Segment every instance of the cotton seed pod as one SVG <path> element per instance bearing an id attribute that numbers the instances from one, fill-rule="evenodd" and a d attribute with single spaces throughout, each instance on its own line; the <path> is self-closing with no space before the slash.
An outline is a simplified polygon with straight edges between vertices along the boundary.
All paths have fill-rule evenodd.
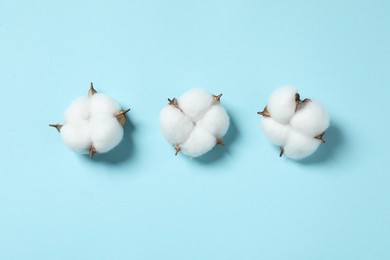
<path id="1" fill-rule="evenodd" d="M 265 107 L 263 111 L 257 113 L 263 116 L 261 123 L 263 131 L 269 140 L 274 144 L 280 146 L 280 157 L 284 154 L 288 157 L 294 159 L 302 159 L 308 157 L 316 151 L 321 143 L 325 143 L 323 137 L 329 125 L 330 120 L 328 114 L 318 101 L 307 99 L 301 100 L 300 96 L 292 86 L 284 86 L 275 90 L 271 95 L 269 99 L 269 104 Z"/>
<path id="2" fill-rule="evenodd" d="M 87 96 L 81 97 L 72 102 L 65 112 L 65 124 L 51 124 L 48 126 L 55 127 L 58 131 L 63 141 L 68 148 L 75 152 L 80 153 L 89 154 L 91 159 L 95 153 L 105 153 L 111 150 L 119 144 L 123 138 L 124 132 L 123 127 L 126 123 L 126 113 L 131 109 L 121 110 L 119 105 L 115 100 L 108 96 L 97 92 L 91 83 L 89 92 Z"/>
<path id="3" fill-rule="evenodd" d="M 159 119 L 160 123 L 160 128 L 164 137 L 175 149 L 176 156 L 180 151 L 191 157 L 198 157 L 208 152 L 217 144 L 223 145 L 222 139 L 228 130 L 230 122 L 229 117 L 226 111 L 220 103 L 220 99 L 222 95 L 213 95 L 203 89 L 195 88 L 185 93 L 178 99 L 168 99 L 169 103 L 161 110 Z"/>

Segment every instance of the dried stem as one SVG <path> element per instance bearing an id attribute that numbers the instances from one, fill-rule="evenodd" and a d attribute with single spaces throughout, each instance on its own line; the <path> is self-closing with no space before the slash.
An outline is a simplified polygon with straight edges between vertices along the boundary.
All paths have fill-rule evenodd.
<path id="1" fill-rule="evenodd" d="M 92 145 L 90 148 L 89 152 L 90 158 L 91 160 L 96 152 L 96 150 L 94 146 Z"/>
<path id="2" fill-rule="evenodd" d="M 218 95 L 213 95 L 213 98 L 215 102 L 220 102 L 220 100 L 223 94 L 222 93 Z"/>
<path id="3" fill-rule="evenodd" d="M 173 147 L 175 147 L 175 156 L 177 156 L 181 149 L 179 145 L 177 144 Z"/>
<path id="4" fill-rule="evenodd" d="M 217 137 L 216 144 L 219 145 L 224 146 L 225 145 L 222 139 L 218 138 Z"/>
<path id="5" fill-rule="evenodd" d="M 282 147 L 280 147 L 280 152 L 279 156 L 282 157 L 284 153 L 284 148 Z"/>
<path id="6" fill-rule="evenodd" d="M 93 82 L 90 83 L 90 88 L 88 94 L 88 96 L 91 96 L 97 93 L 98 92 L 94 89 L 93 84 Z"/>
<path id="7" fill-rule="evenodd" d="M 327 142 L 323 139 L 323 137 L 325 133 L 324 131 L 323 133 L 322 133 L 319 135 L 318 135 L 314 137 L 323 143 Z"/>
<path id="8" fill-rule="evenodd" d="M 126 114 L 131 110 L 129 109 L 125 110 L 122 110 L 115 116 L 120 124 L 123 126 L 126 124 Z"/>
<path id="9" fill-rule="evenodd" d="M 50 127 L 52 127 L 56 128 L 59 133 L 63 125 L 61 124 L 49 124 Z"/>
<path id="10" fill-rule="evenodd" d="M 182 112 L 183 112 L 181 108 L 179 106 L 178 102 L 176 98 L 170 99 L 168 97 L 168 104 L 175 107 L 181 111 Z"/>
<path id="11" fill-rule="evenodd" d="M 257 114 L 262 115 L 264 117 L 271 117 L 271 116 L 267 108 L 267 105 L 262 112 L 257 112 Z"/>
<path id="12" fill-rule="evenodd" d="M 302 106 L 311 101 L 309 98 L 306 98 L 302 100 L 300 100 L 300 98 L 299 94 L 296 94 L 296 103 L 295 112 L 297 112 Z"/>

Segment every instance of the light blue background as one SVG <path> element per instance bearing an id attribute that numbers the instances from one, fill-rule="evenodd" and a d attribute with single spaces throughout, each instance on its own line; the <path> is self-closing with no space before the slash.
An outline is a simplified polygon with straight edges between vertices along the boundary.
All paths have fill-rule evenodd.
<path id="1" fill-rule="evenodd" d="M 48 1 L 0 0 L 0 64 L 1 110 L 0 217 L 0 259 L 390 259 L 389 237 L 390 227 L 389 101 L 390 91 L 390 1 L 384 1 L 173 1 Z M 271 91 L 276 87 L 287 83 L 294 84 L 303 96 L 321 100 L 331 114 L 332 125 L 325 137 L 328 141 L 312 158 L 299 162 L 279 158 L 277 149 L 268 143 L 260 129 L 258 111 L 263 108 Z M 233 121 L 223 148 L 217 147 L 203 159 L 190 159 L 182 155 L 175 157 L 174 152 L 160 134 L 157 116 L 169 97 L 177 96 L 198 85 L 216 94 L 224 93 L 222 100 Z M 63 121 L 63 112 L 74 98 L 86 94 L 91 80 L 97 89 L 118 99 L 124 108 L 130 107 L 128 134 L 120 147 L 105 157 L 99 155 L 91 161 L 66 149 L 56 131 L 47 125 Z"/>

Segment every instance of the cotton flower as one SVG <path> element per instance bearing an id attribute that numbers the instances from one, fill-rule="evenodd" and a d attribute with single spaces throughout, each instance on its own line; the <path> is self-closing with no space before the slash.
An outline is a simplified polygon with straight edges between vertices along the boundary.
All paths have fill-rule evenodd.
<path id="1" fill-rule="evenodd" d="M 288 157 L 294 159 L 302 159 L 309 156 L 315 152 L 321 143 L 325 143 L 323 136 L 326 130 L 329 126 L 330 119 L 328 114 L 318 101 L 309 99 L 301 100 L 299 95 L 293 86 L 284 86 L 275 90 L 269 97 L 268 104 L 263 111 L 257 113 L 263 116 L 261 126 L 268 139 L 274 144 L 280 147 L 280 157 L 284 154 Z"/>
<path id="2" fill-rule="evenodd" d="M 111 150 L 121 142 L 124 132 L 123 127 L 126 122 L 126 113 L 131 109 L 121 110 L 119 104 L 113 99 L 107 95 L 95 92 L 92 82 L 87 96 L 79 98 L 72 102 L 65 113 L 65 124 L 51 124 L 50 126 L 54 127 L 58 130 L 63 141 L 68 148 L 78 153 L 89 153 L 91 159 L 95 153 L 105 153 Z"/>
<path id="3" fill-rule="evenodd" d="M 211 94 L 203 89 L 195 88 L 185 93 L 178 99 L 168 99 L 169 103 L 160 111 L 160 128 L 163 135 L 170 144 L 172 144 L 176 151 L 176 156 L 180 151 L 191 157 L 198 157 L 208 152 L 217 144 L 224 145 L 222 140 L 228 129 L 230 121 L 227 113 L 220 103 L 221 94 L 217 96 Z"/>

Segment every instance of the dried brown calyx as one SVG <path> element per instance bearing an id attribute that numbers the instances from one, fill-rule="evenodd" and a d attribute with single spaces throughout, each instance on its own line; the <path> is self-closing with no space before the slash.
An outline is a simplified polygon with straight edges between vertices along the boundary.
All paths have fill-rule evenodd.
<path id="1" fill-rule="evenodd" d="M 63 125 L 61 124 L 49 124 L 50 127 L 52 127 L 56 128 L 58 132 L 60 132 Z"/>
<path id="2" fill-rule="evenodd" d="M 267 108 L 267 106 L 262 110 L 264 111 L 258 112 L 257 113 L 257 114 L 262 115 L 264 117 L 271 117 L 271 116 Z"/>
<path id="3" fill-rule="evenodd" d="M 327 142 L 323 139 L 323 137 L 325 134 L 325 132 L 324 132 L 319 135 L 315 136 L 315 138 L 323 143 Z"/>
<path id="4" fill-rule="evenodd" d="M 219 138 L 216 139 L 216 144 L 219 145 L 224 146 L 225 145 L 223 140 Z"/>
<path id="5" fill-rule="evenodd" d="M 215 102 L 220 102 L 220 100 L 223 94 L 222 93 L 218 95 L 213 95 L 213 98 Z"/>
<path id="6" fill-rule="evenodd" d="M 94 88 L 93 86 L 93 82 L 90 83 L 90 88 L 88 92 L 88 96 L 91 96 L 97 93 L 97 92 Z"/>
<path id="7" fill-rule="evenodd" d="M 130 110 L 131 109 L 128 109 L 124 110 L 120 110 L 118 114 L 115 116 L 119 123 L 123 126 L 126 124 L 126 115 Z"/>
<path id="8" fill-rule="evenodd" d="M 304 105 L 311 101 L 309 98 L 306 98 L 302 100 L 300 99 L 300 95 L 297 93 L 295 97 L 296 104 L 295 111 L 296 112 L 300 109 L 304 107 Z"/>
<path id="9" fill-rule="evenodd" d="M 181 108 L 179 107 L 178 100 L 176 98 L 170 99 L 168 97 L 168 103 L 169 105 L 174 107 L 178 109 L 182 112 L 183 112 Z"/>
<path id="10" fill-rule="evenodd" d="M 177 145 L 174 145 L 175 151 L 175 156 L 177 156 L 181 149 L 179 144 L 175 144 Z"/>

